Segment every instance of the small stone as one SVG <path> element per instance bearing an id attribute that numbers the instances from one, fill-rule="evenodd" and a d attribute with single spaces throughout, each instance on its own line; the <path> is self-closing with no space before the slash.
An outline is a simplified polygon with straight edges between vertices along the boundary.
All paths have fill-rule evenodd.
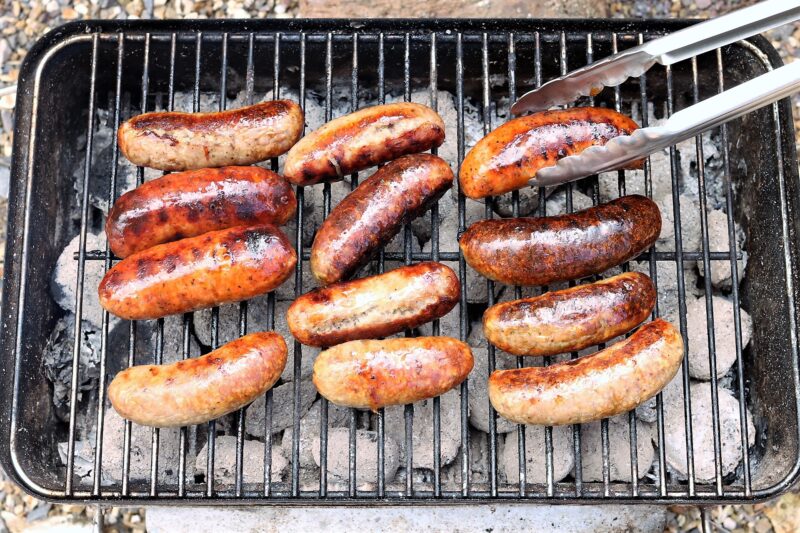
<path id="1" fill-rule="evenodd" d="M 357 430 L 356 435 L 356 482 L 359 487 L 366 485 L 370 487 L 377 484 L 378 468 L 378 435 L 375 431 Z M 328 474 L 332 481 L 347 482 L 349 478 L 349 466 L 350 432 L 348 428 L 333 428 L 328 431 L 327 463 Z M 398 445 L 393 439 L 386 437 L 384 441 L 384 474 L 387 482 L 394 479 L 399 465 L 399 452 Z M 312 453 L 316 465 L 320 467 L 320 442 L 319 437 L 315 437 L 312 443 Z"/>
<path id="2" fill-rule="evenodd" d="M 293 425 L 294 405 L 294 382 L 288 382 L 273 388 L 272 415 L 271 433 L 275 434 Z M 261 395 L 247 408 L 246 417 L 246 432 L 250 435 L 263 438 L 265 433 L 265 417 L 266 395 Z M 317 392 L 311 380 L 304 379 L 299 382 L 300 392 L 300 411 L 298 416 L 303 416 L 311 406 L 315 399 Z"/>
<path id="3" fill-rule="evenodd" d="M 214 472 L 215 484 L 221 488 L 235 484 L 236 477 L 237 436 L 217 436 L 215 440 L 214 453 Z M 265 474 L 264 467 L 265 444 L 259 441 L 245 440 L 243 444 L 242 473 L 244 483 L 263 483 Z M 273 442 L 271 453 L 271 464 L 270 468 L 272 482 L 282 481 L 289 463 L 282 448 Z M 207 463 L 208 444 L 206 443 L 198 454 L 195 463 L 196 472 L 205 476 Z"/>
<path id="4" fill-rule="evenodd" d="M 708 338 L 706 297 L 690 298 L 687 304 L 687 357 L 690 375 L 695 378 L 707 380 L 711 378 Z M 734 318 L 734 303 L 720 296 L 713 296 L 711 300 L 714 317 L 714 331 L 716 371 L 717 377 L 725 375 L 736 361 L 736 342 Z M 752 330 L 752 320 L 746 311 L 740 308 L 741 331 L 742 335 L 741 342 L 742 350 L 746 347 L 750 341 Z"/>
<path id="5" fill-rule="evenodd" d="M 708 482 L 715 478 L 715 459 L 710 382 L 691 384 L 691 393 L 693 452 L 695 477 L 698 482 Z M 719 422 L 721 447 L 722 477 L 734 471 L 742 459 L 741 434 L 738 400 L 726 389 L 718 388 Z M 681 395 L 670 395 L 669 402 L 665 393 L 664 411 L 665 415 L 666 460 L 669 466 L 676 471 L 681 479 L 687 479 L 687 464 L 684 407 Z M 755 441 L 755 430 L 752 420 L 752 414 L 747 410 L 748 445 L 752 446 Z"/>
<path id="6" fill-rule="evenodd" d="M 525 447 L 526 483 L 547 483 L 547 469 L 545 447 L 546 443 L 545 426 L 525 425 Z M 553 481 L 557 482 L 565 478 L 571 471 L 574 465 L 574 455 L 572 430 L 570 426 L 554 426 L 552 430 L 552 453 Z M 511 484 L 519 484 L 519 448 L 517 434 L 507 434 L 500 445 L 499 458 L 500 474 Z"/>

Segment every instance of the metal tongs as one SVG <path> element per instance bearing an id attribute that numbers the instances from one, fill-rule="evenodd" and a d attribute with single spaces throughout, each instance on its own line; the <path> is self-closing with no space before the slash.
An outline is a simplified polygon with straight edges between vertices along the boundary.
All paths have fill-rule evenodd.
<path id="1" fill-rule="evenodd" d="M 596 95 L 606 86 L 619 85 L 630 77 L 640 76 L 656 63 L 670 65 L 800 18 L 800 0 L 768 0 L 721 17 L 703 22 L 593 63 L 547 83 L 521 97 L 510 109 L 513 114 L 542 110 L 571 102 L 581 96 Z M 602 146 L 593 146 L 576 155 L 565 157 L 553 166 L 543 168 L 528 182 L 534 186 L 549 186 L 564 183 L 602 172 L 621 168 L 642 158 L 792 94 L 800 89 L 800 60 L 771 71 L 674 114 L 663 125 L 639 129 L 629 136 L 616 137 Z"/>

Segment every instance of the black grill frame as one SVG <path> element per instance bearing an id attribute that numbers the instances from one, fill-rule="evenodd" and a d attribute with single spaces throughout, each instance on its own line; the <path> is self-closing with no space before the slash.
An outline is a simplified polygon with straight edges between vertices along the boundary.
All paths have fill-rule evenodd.
<path id="1" fill-rule="evenodd" d="M 33 135 L 39 103 L 33 94 L 38 70 L 58 47 L 87 40 L 91 48 L 87 134 L 77 288 L 78 294 L 94 288 L 82 286 L 85 260 L 103 260 L 107 270 L 114 261 L 109 252 L 85 250 L 93 132 L 97 103 L 96 87 L 101 47 L 117 47 L 115 121 L 119 124 L 122 93 L 125 46 L 143 41 L 145 58 L 140 96 L 146 103 L 151 89 L 150 50 L 156 41 L 169 43 L 171 52 L 167 91 L 170 109 L 174 103 L 176 47 L 186 39 L 196 39 L 194 109 L 200 110 L 202 51 L 207 42 L 219 47 L 221 68 L 219 78 L 220 110 L 226 103 L 229 43 L 247 41 L 246 88 L 252 102 L 255 82 L 254 43 L 262 38 L 273 43 L 273 93 L 279 93 L 281 80 L 291 75 L 281 70 L 281 47 L 296 42 L 300 50 L 299 90 L 305 107 L 307 44 L 324 43 L 326 119 L 331 119 L 334 81 L 334 44 L 351 43 L 350 102 L 355 109 L 359 87 L 359 45 L 378 42 L 379 54 L 377 94 L 380 102 L 386 99 L 384 46 L 390 43 L 403 45 L 403 96 L 409 101 L 412 89 L 412 66 L 428 61 L 431 104 L 435 109 L 440 70 L 437 52 L 443 46 L 455 46 L 456 102 L 460 125 L 464 125 L 464 45 L 479 43 L 484 134 L 492 129 L 490 72 L 493 47 L 506 46 L 509 100 L 524 89 L 517 86 L 517 47 L 522 43 L 535 43 L 535 83 L 543 82 L 541 42 L 559 42 L 561 73 L 579 65 L 567 64 L 568 52 L 576 39 L 586 39 L 586 61 L 592 60 L 594 35 L 609 37 L 613 51 L 688 25 L 688 21 L 655 22 L 568 20 L 443 20 L 435 21 L 401 20 L 331 21 L 264 21 L 75 22 L 52 31 L 36 45 L 27 58 L 20 77 L 5 271 L 0 375 L 4 385 L 0 450 L 5 470 L 29 493 L 52 501 L 87 501 L 132 504 L 368 504 L 467 503 L 481 501 L 512 501 L 582 503 L 608 501 L 676 503 L 702 503 L 761 500 L 787 489 L 800 475 L 799 457 L 785 477 L 767 488 L 753 489 L 747 445 L 741 479 L 731 485 L 719 474 L 720 446 L 716 377 L 711 380 L 717 475 L 713 484 L 697 484 L 691 475 L 687 485 L 667 485 L 664 446 L 663 411 L 659 395 L 657 470 L 658 483 L 642 483 L 636 474 L 636 414 L 629 414 L 633 483 L 618 483 L 608 480 L 608 421 L 602 422 L 604 483 L 584 483 L 578 475 L 574 481 L 554 483 L 552 429 L 545 429 L 545 454 L 548 473 L 546 485 L 525 484 L 525 427 L 517 429 L 521 481 L 515 491 L 501 488 L 498 478 L 498 442 L 494 416 L 489 419 L 490 484 L 477 490 L 470 481 L 467 382 L 461 385 L 462 481 L 459 491 L 442 490 L 441 478 L 439 398 L 434 399 L 434 476 L 431 488 L 418 489 L 409 475 L 401 488 L 388 488 L 383 478 L 383 410 L 377 416 L 379 475 L 374 491 L 355 490 L 355 410 L 350 415 L 350 481 L 348 491 L 329 491 L 326 473 L 327 429 L 321 432 L 321 482 L 316 492 L 299 489 L 299 417 L 293 419 L 290 482 L 281 488 L 270 483 L 271 431 L 265 431 L 265 481 L 259 490 L 247 489 L 242 479 L 244 412 L 237 414 L 237 473 L 235 486 L 217 491 L 212 476 L 206 476 L 205 487 L 186 481 L 186 446 L 196 428 L 180 430 L 179 486 L 165 489 L 157 480 L 159 429 L 152 430 L 152 461 L 149 487 L 132 487 L 128 478 L 130 462 L 127 456 L 121 486 L 109 490 L 100 484 L 101 454 L 96 454 L 94 482 L 91 489 L 73 486 L 75 427 L 70 423 L 68 461 L 61 489 L 46 488 L 34 482 L 14 454 L 18 416 L 14 407 L 26 393 L 20 370 L 21 334 L 26 318 L 20 299 L 36 276 L 29 274 L 28 250 L 42 243 L 29 242 L 36 147 Z M 792 215 L 797 204 L 797 177 L 790 103 L 786 100 L 772 106 L 775 146 L 781 194 L 775 201 L 782 224 L 782 238 L 772 245 L 776 254 L 784 248 L 787 300 L 794 306 L 798 243 Z M 680 328 L 686 336 L 685 292 L 682 262 L 701 259 L 708 273 L 711 261 L 729 261 L 736 280 L 738 252 L 709 252 L 706 244 L 700 252 L 647 252 L 638 259 L 649 261 L 652 274 L 657 261 L 675 261 L 682 310 Z M 411 228 L 406 226 L 404 252 L 382 253 L 377 261 L 382 272 L 385 261 L 458 260 L 462 291 L 461 310 L 467 309 L 466 265 L 460 253 L 439 252 L 438 223 L 433 222 L 431 254 L 412 251 Z M 790 311 L 792 367 L 775 369 L 786 377 L 786 394 L 796 412 L 784 418 L 797 450 L 800 437 L 796 315 Z M 760 57 L 766 69 L 780 65 L 780 59 L 765 39 L 755 38 L 739 46 Z M 745 390 L 737 283 L 733 284 L 739 391 Z M 298 189 L 297 231 L 293 237 L 303 260 L 310 254 L 302 244 L 303 189 Z M 100 398 L 105 397 L 107 344 L 109 320 L 104 314 Z M 733 226 L 733 191 L 729 180 L 726 194 L 730 242 L 736 242 Z M 413 426 L 413 407 L 405 406 L 406 449 L 410 451 Z M 709 243 L 704 196 L 700 193 L 702 242 Z M 678 211 L 676 150 L 671 150 L 673 197 Z M 696 59 L 691 60 L 694 101 L 701 99 Z M 77 365 L 73 365 L 71 421 L 76 420 Z M 128 365 L 133 364 L 137 324 L 130 323 Z M 292 350 L 295 375 L 300 375 L 302 348 L 296 341 Z M 465 198 L 458 195 L 459 231 L 466 229 Z M 219 309 L 212 312 L 212 346 L 218 345 Z M 672 69 L 665 70 L 669 112 L 673 104 Z M 189 314 L 183 319 L 184 357 L 189 356 Z M 458 161 L 462 161 L 466 150 L 463 127 L 458 128 Z M 240 305 L 239 334 L 247 332 L 247 304 Z M 431 57 L 415 56 L 414 44 L 427 41 Z M 576 471 L 580 471 L 580 430 L 574 432 Z M 716 51 L 718 81 L 724 83 L 723 51 Z M 272 394 L 266 393 L 265 427 L 271 426 Z M 101 445 L 104 402 L 99 402 L 97 445 Z M 469 318 L 461 311 L 459 338 L 466 339 Z M 331 209 L 331 185 L 324 185 L 324 213 Z M 676 249 L 682 251 L 680 217 L 675 218 Z M 647 102 L 647 73 L 641 79 L 640 101 Z M 213 450 L 215 421 L 208 424 L 208 450 Z M 157 347 L 163 348 L 163 319 L 158 321 Z M 299 261 L 295 276 L 297 287 L 302 285 L 303 261 Z M 113 202 L 118 167 L 114 164 L 110 177 Z M 130 450 L 131 423 L 127 422 L 123 446 Z M 495 367 L 495 349 L 488 345 L 489 371 Z M 619 110 L 624 96 L 617 87 L 612 100 Z M 321 424 L 327 428 L 327 401 L 322 401 Z M 207 472 L 214 472 L 214 452 L 207 457 Z M 268 299 L 268 312 L 274 321 L 275 297 Z M 300 406 L 300 391 L 295 380 L 294 407 Z M 625 192 L 625 173 L 619 172 L 620 195 Z M 572 187 L 567 191 L 567 210 L 572 211 Z M 745 395 L 740 393 L 740 413 L 744 421 Z M 706 276 L 706 302 L 711 296 L 711 280 Z M 729 155 L 726 148 L 722 156 L 729 177 Z M 541 190 L 539 213 L 544 215 L 545 195 Z M 514 213 L 519 211 L 519 193 L 514 193 Z M 489 305 L 493 304 L 493 282 L 489 281 Z M 705 189 L 703 168 L 699 168 L 700 188 Z M 438 206 L 433 206 L 432 221 L 438 221 Z M 712 308 L 707 306 L 708 323 L 713 324 Z M 406 468 L 412 465 L 412 453 L 406 453 Z M 81 336 L 81 323 L 78 319 L 74 336 Z M 161 349 L 156 349 L 155 362 L 161 362 Z M 722 137 L 727 140 L 727 126 L 721 127 Z M 600 201 L 596 185 L 592 201 Z M 685 413 L 691 413 L 691 404 L 685 401 Z M 138 181 L 143 182 L 144 172 L 139 168 Z M 487 203 L 486 217 L 494 216 Z M 649 164 L 644 175 L 649 186 Z M 688 387 L 688 370 L 682 378 Z M 710 353 L 715 351 L 710 334 Z"/>

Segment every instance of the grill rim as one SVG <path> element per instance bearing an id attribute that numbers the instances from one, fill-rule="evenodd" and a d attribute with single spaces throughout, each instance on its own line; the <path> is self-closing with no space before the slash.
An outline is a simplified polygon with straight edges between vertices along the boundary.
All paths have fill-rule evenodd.
<path id="1" fill-rule="evenodd" d="M 10 185 L 6 257 L 11 258 L 5 267 L 2 306 L 3 335 L 0 339 L 0 358 L 15 365 L 0 368 L 0 379 L 5 391 L 0 397 L 0 440 L 0 461 L 6 473 L 29 494 L 51 502 L 75 502 L 182 505 L 234 504 L 285 505 L 373 505 L 509 503 L 645 503 L 680 504 L 748 502 L 764 501 L 786 490 L 800 479 L 800 455 L 785 477 L 766 488 L 752 491 L 751 497 L 744 497 L 744 490 L 727 491 L 723 497 L 701 495 L 706 491 L 696 491 L 694 496 L 669 497 L 612 493 L 608 495 L 585 493 L 580 497 L 570 497 L 555 483 L 555 494 L 546 498 L 512 497 L 513 491 L 501 491 L 496 498 L 474 490 L 466 499 L 456 491 L 448 491 L 437 498 L 433 491 L 416 489 L 414 496 L 404 497 L 402 491 L 368 499 L 338 496 L 339 492 L 331 492 L 324 497 L 302 494 L 298 497 L 280 496 L 266 499 L 253 496 L 237 497 L 232 491 L 216 492 L 213 497 L 203 494 L 144 496 L 142 492 L 130 493 L 126 496 L 106 495 L 88 497 L 60 495 L 31 481 L 11 454 L 11 408 L 20 373 L 16 372 L 19 325 L 23 267 L 29 268 L 26 224 L 30 224 L 31 183 L 26 177 L 33 155 L 27 151 L 39 102 L 34 101 L 32 86 L 54 52 L 78 38 L 94 41 L 120 31 L 129 36 L 178 32 L 202 32 L 207 35 L 255 32 L 326 32 L 336 35 L 349 35 L 360 32 L 409 33 L 414 36 L 445 33 L 497 32 L 503 35 L 514 32 L 605 32 L 658 34 L 673 31 L 698 22 L 694 20 L 647 21 L 628 19 L 593 20 L 589 19 L 441 19 L 432 21 L 411 19 L 366 19 L 350 22 L 339 19 L 298 19 L 294 20 L 146 21 L 77 21 L 60 26 L 38 40 L 24 61 L 20 71 Z M 779 123 L 774 131 L 780 135 L 780 150 L 775 156 L 782 158 L 785 202 L 780 205 L 788 230 L 785 254 L 789 263 L 785 284 L 799 279 L 797 262 L 800 248 L 792 206 L 798 202 L 798 180 L 791 105 L 790 99 L 784 99 L 773 106 Z M 783 64 L 779 55 L 764 37 L 756 36 L 747 40 L 765 58 L 764 68 L 775 68 Z M 800 386 L 798 382 L 798 360 L 794 357 L 791 369 L 795 402 L 800 408 Z M 795 300 L 800 292 L 796 287 L 789 301 Z M 627 483 L 612 483 L 611 487 L 631 485 Z M 796 321 L 798 312 L 796 308 L 792 312 Z M 800 443 L 799 423 L 796 429 Z"/>

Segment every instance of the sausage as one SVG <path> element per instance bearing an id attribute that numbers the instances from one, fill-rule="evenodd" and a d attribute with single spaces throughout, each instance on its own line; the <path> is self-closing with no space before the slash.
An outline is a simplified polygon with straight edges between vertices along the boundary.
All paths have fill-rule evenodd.
<path id="1" fill-rule="evenodd" d="M 443 316 L 453 309 L 460 297 L 459 277 L 449 267 L 435 262 L 424 262 L 415 265 L 401 267 L 387 273 L 316 289 L 296 299 L 287 310 L 287 322 L 292 335 L 303 344 L 315 346 L 331 346 L 352 340 L 384 337 L 404 330 L 413 328 Z"/>
<path id="2" fill-rule="evenodd" d="M 323 284 L 334 283 L 348 278 L 369 261 L 372 255 L 391 240 L 400 230 L 403 224 L 421 215 L 429 208 L 451 187 L 454 177 L 449 165 L 439 157 L 429 154 L 417 154 L 400 158 L 384 166 L 363 182 L 337 205 L 319 228 L 311 249 L 310 264 L 313 274 Z"/>
<path id="3" fill-rule="evenodd" d="M 594 354 L 545 367 L 531 367 L 493 372 L 489 378 L 488 391 L 491 404 L 500 415 L 513 422 L 522 424 L 551 425 L 579 424 L 614 416 L 631 410 L 654 396 L 671 381 L 679 369 L 684 353 L 683 339 L 675 327 L 661 318 L 643 326 L 627 339 Z"/>
<path id="4" fill-rule="evenodd" d="M 647 275 L 637 272 L 628 272 L 600 281 L 563 290 L 545 293 L 541 296 L 496 304 L 488 309 L 483 316 L 483 330 L 488 341 L 502 350 L 516 355 L 531 356 L 544 356 L 575 351 L 610 340 L 629 331 L 647 319 L 655 305 L 657 295 L 654 285 Z"/>
<path id="5" fill-rule="evenodd" d="M 462 192 L 468 197 L 475 199 L 501 194 L 525 187 L 541 168 L 554 165 L 559 160 L 567 156 L 576 154 L 593 145 L 603 145 L 614 137 L 630 134 L 639 127 L 632 119 L 615 111 L 604 108 L 583 107 L 563 110 L 546 111 L 510 120 L 481 139 L 467 154 L 460 169 L 459 178 Z M 626 168 L 642 168 L 640 161 Z"/>
<path id="6" fill-rule="evenodd" d="M 305 115 L 297 103 L 287 100 L 274 100 L 260 103 L 242 108 L 210 113 L 154 112 L 138 115 L 123 123 L 118 130 L 118 144 L 123 155 L 136 165 L 171 171 L 185 170 L 232 165 L 247 165 L 281 155 L 294 145 L 302 135 Z"/>
<path id="7" fill-rule="evenodd" d="M 414 103 L 395 103 L 365 108 L 333 120 L 306 136 L 288 152 L 284 168 L 284 175 L 292 183 L 303 186 L 311 185 L 324 181 L 339 181 L 345 175 L 365 169 L 407 154 L 423 152 L 441 145 L 445 138 L 445 127 L 442 118 L 433 110 L 423 105 Z"/>
<path id="8" fill-rule="evenodd" d="M 661 228 L 661 216 L 658 206 L 648 198 L 636 194 L 570 214 L 548 217 L 482 220 L 473 224 L 460 237 L 459 244 L 467 263 L 479 273 L 490 279 L 513 285 L 545 285 L 553 282 L 577 279 L 600 273 L 635 257 L 651 246 L 659 236 Z"/>
<path id="9" fill-rule="evenodd" d="M 341 344 L 320 353 L 314 363 L 312 379 L 320 394 L 335 404 L 375 411 L 384 406 L 406 404 L 441 395 L 462 382 L 472 370 L 474 362 L 470 347 L 466 344 L 450 337 L 419 337 L 415 338 L 393 338 L 382 340 L 356 340 Z"/>
<path id="10" fill-rule="evenodd" d="M 159 427 L 178 427 L 198 424 L 218 418 L 248 404 L 272 387 L 281 375 L 287 360 L 287 347 L 282 337 L 274 332 L 260 332 L 247 335 L 231 342 L 203 356 L 166 365 L 138 365 L 119 372 L 108 387 L 109 400 L 119 415 L 138 424 Z"/>
<path id="11" fill-rule="evenodd" d="M 231 228 L 156 246 L 134 254 L 122 260 L 107 272 L 98 288 L 100 304 L 111 313 L 124 319 L 136 320 L 157 318 L 244 300 L 273 290 L 287 279 L 296 265 L 297 257 L 286 236 L 272 225 Z"/>
<path id="12" fill-rule="evenodd" d="M 150 181 L 122 195 L 110 210 L 106 224 L 106 230 L 111 250 L 121 258 L 159 244 L 234 226 L 245 226 L 268 223 L 279 225 L 289 220 L 296 212 L 297 202 L 291 186 L 274 172 L 258 167 L 233 167 L 195 170 L 170 174 Z"/>

